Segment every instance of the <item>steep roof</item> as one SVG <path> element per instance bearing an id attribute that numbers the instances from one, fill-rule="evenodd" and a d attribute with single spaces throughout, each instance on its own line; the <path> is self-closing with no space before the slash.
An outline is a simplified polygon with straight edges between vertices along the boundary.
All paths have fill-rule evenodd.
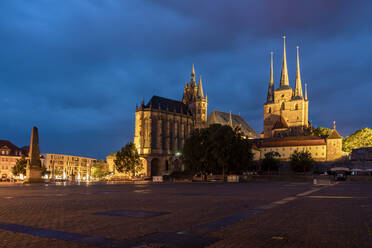
<path id="1" fill-rule="evenodd" d="M 284 118 L 281 115 L 280 117 L 274 125 L 272 129 L 274 130 L 277 129 L 283 129 L 288 128 L 288 125 Z"/>
<path id="2" fill-rule="evenodd" d="M 191 114 L 187 106 L 183 102 L 170 99 L 162 97 L 156 96 L 154 95 L 150 100 L 145 107 L 147 108 L 151 106 L 153 108 L 176 113 Z"/>
<path id="3" fill-rule="evenodd" d="M 329 139 L 342 139 L 342 137 L 338 132 L 336 129 L 333 129 L 332 133 L 326 138 Z"/>
<path id="4" fill-rule="evenodd" d="M 258 138 L 259 136 L 240 115 L 231 114 L 232 124 L 233 127 L 239 126 L 244 135 L 248 137 L 249 138 Z M 208 123 L 209 125 L 214 124 L 228 125 L 229 123 L 230 117 L 230 113 L 222 112 L 223 111 L 214 110 L 209 114 L 208 119 Z"/>
<path id="5" fill-rule="evenodd" d="M 15 145 L 9 141 L 7 140 L 0 140 L 0 148 L 6 148 L 10 149 L 10 151 L 9 155 L 18 155 L 19 152 L 22 152 L 22 154 L 26 154 L 28 153 L 28 149 L 27 151 L 22 149 L 23 148 L 19 148 Z"/>
<path id="6" fill-rule="evenodd" d="M 12 150 L 19 150 L 19 148 L 9 141 L 7 140 L 0 140 L 0 148 L 5 146 Z"/>

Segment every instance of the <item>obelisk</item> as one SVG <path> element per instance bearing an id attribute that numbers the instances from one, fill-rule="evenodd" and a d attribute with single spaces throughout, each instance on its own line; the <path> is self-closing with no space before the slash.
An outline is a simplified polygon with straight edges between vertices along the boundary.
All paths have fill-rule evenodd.
<path id="1" fill-rule="evenodd" d="M 29 155 L 28 153 L 29 158 L 27 161 L 26 174 L 26 178 L 25 183 L 41 183 L 43 182 L 42 175 L 42 170 L 40 157 L 39 142 L 38 131 L 37 127 L 33 127 L 32 129 L 31 140 L 29 150 Z"/>

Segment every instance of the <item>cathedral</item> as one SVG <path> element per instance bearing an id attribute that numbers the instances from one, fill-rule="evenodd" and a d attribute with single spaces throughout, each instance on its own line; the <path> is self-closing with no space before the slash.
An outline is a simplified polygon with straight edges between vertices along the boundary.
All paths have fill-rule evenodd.
<path id="1" fill-rule="evenodd" d="M 289 161 L 291 154 L 295 151 L 309 151 L 315 161 L 333 161 L 341 159 L 346 155 L 342 151 L 342 136 L 337 132 L 335 122 L 334 123 L 332 133 L 327 137 L 322 137 L 311 135 L 312 128 L 308 120 L 308 114 L 309 102 L 307 94 L 307 86 L 305 83 L 304 95 L 303 91 L 301 79 L 299 55 L 299 48 L 297 45 L 297 60 L 295 84 L 294 90 L 290 87 L 288 75 L 285 38 L 284 36 L 283 60 L 279 86 L 276 90 L 274 87 L 273 62 L 273 54 L 271 53 L 270 77 L 266 100 L 263 110 L 263 131 L 260 138 L 253 141 L 253 151 L 255 160 L 262 160 L 267 152 L 278 152 L 280 155 L 280 160 Z"/>
<path id="2" fill-rule="evenodd" d="M 169 174 L 174 171 L 179 171 L 183 170 L 181 159 L 182 151 L 184 143 L 194 129 L 207 127 L 213 124 L 230 125 L 232 128 L 239 127 L 244 137 L 248 139 L 254 139 L 259 137 L 255 131 L 248 125 L 240 115 L 214 110 L 207 117 L 207 107 L 208 103 L 207 96 L 204 92 L 201 76 L 196 82 L 195 73 L 195 69 L 193 65 L 190 81 L 185 83 L 182 100 L 180 101 L 157 96 L 153 96 L 147 104 L 143 101 L 140 106 L 136 106 L 134 143 L 141 158 L 144 168 L 141 174 L 148 176 L 164 175 Z"/>
<path id="3" fill-rule="evenodd" d="M 150 176 L 167 174 L 173 171 L 182 170 L 182 165 L 180 159 L 181 152 L 186 139 L 195 128 L 202 128 L 207 126 L 207 95 L 204 94 L 201 76 L 198 82 L 196 82 L 194 65 L 192 69 L 190 81 L 185 83 L 182 101 L 173 100 L 157 96 L 153 96 L 146 105 L 143 100 L 141 105 L 136 107 L 135 120 L 135 128 L 134 143 L 141 157 L 144 168 L 143 174 Z"/>
<path id="4" fill-rule="evenodd" d="M 297 63 L 295 85 L 295 89 L 290 88 L 288 75 L 286 54 L 285 37 L 284 38 L 284 45 L 282 69 L 279 87 L 274 91 L 273 63 L 272 52 L 271 55 L 271 65 L 269 85 L 267 95 L 267 100 L 264 106 L 264 119 L 263 138 L 269 138 L 274 137 L 300 135 L 305 134 L 309 126 L 308 117 L 308 110 L 309 102 L 307 98 L 307 89 L 305 83 L 305 94 L 303 95 L 302 85 L 300 72 L 299 53 L 299 48 L 297 45 Z"/>

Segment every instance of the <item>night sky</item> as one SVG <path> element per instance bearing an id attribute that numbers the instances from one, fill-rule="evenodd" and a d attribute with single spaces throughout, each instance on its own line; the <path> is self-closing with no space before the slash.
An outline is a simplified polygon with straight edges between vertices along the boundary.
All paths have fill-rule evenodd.
<path id="1" fill-rule="evenodd" d="M 208 96 L 208 113 L 215 109 L 228 112 L 239 113 L 259 134 L 262 130 L 263 118 L 263 104 L 266 99 L 269 78 L 270 52 L 274 51 L 274 77 L 275 89 L 279 84 L 283 46 L 282 36 L 287 35 L 287 56 L 290 85 L 294 87 L 296 63 L 296 46 L 300 45 L 300 58 L 302 82 L 308 83 L 309 109 L 309 118 L 314 126 L 331 127 L 334 119 L 341 135 L 346 136 L 361 128 L 372 126 L 371 94 L 372 90 L 372 6 L 365 1 L 317 0 L 308 1 L 290 0 L 273 1 L 265 0 L 250 1 L 202 0 L 135 0 L 131 1 L 111 0 L 40 0 L 36 1 L 2 0 L 0 6 L 0 139 L 8 139 L 18 146 L 29 145 L 31 126 L 39 126 L 41 152 L 89 156 L 95 158 L 102 158 L 133 140 L 135 107 L 144 97 L 146 102 L 155 95 L 181 100 L 185 81 L 189 81 L 192 64 L 195 64 L 197 78 L 202 74 L 204 91 Z"/>

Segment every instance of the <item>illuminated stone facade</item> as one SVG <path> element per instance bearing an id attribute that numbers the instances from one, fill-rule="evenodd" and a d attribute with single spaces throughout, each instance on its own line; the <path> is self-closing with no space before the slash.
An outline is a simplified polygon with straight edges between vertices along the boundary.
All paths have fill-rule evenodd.
<path id="1" fill-rule="evenodd" d="M 48 154 L 43 154 L 45 158 L 44 163 L 47 169 L 47 170 L 51 172 L 50 177 L 54 179 L 73 180 L 89 180 L 91 173 L 91 169 L 93 165 L 96 161 L 96 159 L 88 158 L 84 157 L 67 155 L 59 154 L 52 154 L 46 153 Z"/>
<path id="2" fill-rule="evenodd" d="M 255 145 L 255 149 L 252 149 L 254 155 L 254 159 L 257 160 L 264 159 L 264 155 L 269 152 L 278 152 L 280 155 L 279 160 L 285 161 L 289 161 L 291 156 L 294 151 L 307 151 L 311 154 L 312 158 L 316 161 L 333 161 L 338 160 L 342 158 L 346 155 L 342 150 L 342 136 L 339 135 L 336 129 L 334 129 L 331 135 L 326 138 L 315 136 L 291 136 L 279 138 L 269 138 L 256 140 Z"/>
<path id="3" fill-rule="evenodd" d="M 280 86 L 274 91 L 273 66 L 273 61 L 271 56 L 271 65 L 269 85 L 267 96 L 267 100 L 264 106 L 264 128 L 262 136 L 263 138 L 280 137 L 292 135 L 304 135 L 309 126 L 308 119 L 308 108 L 309 102 L 307 98 L 307 90 L 305 84 L 305 95 L 303 95 L 299 61 L 298 46 L 297 49 L 297 66 L 295 86 L 295 91 L 289 85 L 288 72 L 287 67 L 285 41 L 284 43 L 284 49 L 282 70 L 280 82 Z"/>
<path id="4" fill-rule="evenodd" d="M 194 66 L 193 66 L 190 80 L 185 86 L 182 101 L 173 100 L 157 96 L 153 96 L 149 102 L 145 105 L 144 100 L 140 106 L 136 107 L 134 143 L 141 157 L 144 166 L 144 170 L 141 174 L 149 176 L 168 174 L 173 171 L 182 170 L 182 166 L 179 157 L 186 139 L 195 128 L 205 127 L 207 124 L 207 96 L 204 95 L 201 77 L 196 84 Z"/>
<path id="5" fill-rule="evenodd" d="M 273 62 L 273 58 L 271 53 L 271 63 L 269 84 L 266 101 L 264 105 L 264 120 L 263 131 L 261 134 L 261 139 L 254 140 L 254 149 L 252 149 L 254 156 L 254 160 L 263 159 L 265 154 L 269 152 L 278 152 L 280 155 L 280 160 L 289 161 L 291 154 L 295 151 L 308 151 L 316 161 L 333 161 L 341 159 L 346 155 L 342 150 L 342 138 L 337 131 L 334 123 L 332 134 L 326 137 L 311 136 L 310 130 L 312 128 L 308 121 L 308 115 L 309 101 L 307 95 L 307 89 L 305 83 L 305 93 L 303 95 L 300 71 L 299 54 L 298 46 L 297 49 L 297 64 L 295 86 L 294 90 L 290 87 L 289 82 L 287 66 L 285 40 L 284 36 L 284 47 L 283 60 L 280 83 L 279 87 L 274 91 Z"/>
<path id="6" fill-rule="evenodd" d="M 9 141 L 5 140 L 0 140 L 0 177 L 5 178 L 13 178 L 14 176 L 12 172 L 12 170 L 18 159 L 20 159 L 23 154 L 27 157 L 28 153 L 28 147 L 20 148 L 19 148 Z"/>

